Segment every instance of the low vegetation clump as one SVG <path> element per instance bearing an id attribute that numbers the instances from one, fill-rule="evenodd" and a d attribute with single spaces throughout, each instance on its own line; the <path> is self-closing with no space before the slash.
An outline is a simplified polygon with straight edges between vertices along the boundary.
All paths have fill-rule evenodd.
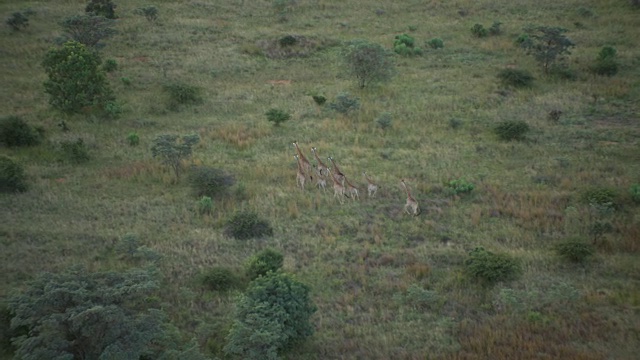
<path id="1" fill-rule="evenodd" d="M 64 160 L 70 162 L 74 164 L 80 164 L 88 162 L 90 159 L 89 151 L 83 139 L 78 137 L 75 141 L 71 140 L 65 140 L 60 143 L 60 147 L 62 154 Z"/>
<path id="2" fill-rule="evenodd" d="M 517 120 L 508 120 L 500 123 L 494 128 L 494 131 L 499 138 L 506 141 L 517 140 L 523 140 L 530 129 L 529 125 L 526 122 Z"/>
<path id="3" fill-rule="evenodd" d="M 266 116 L 268 121 L 274 123 L 275 126 L 279 126 L 282 123 L 290 119 L 291 115 L 287 112 L 283 110 L 279 109 L 272 108 L 265 113 Z"/>
<path id="4" fill-rule="evenodd" d="M 225 267 L 214 267 L 207 270 L 202 276 L 201 280 L 203 285 L 208 289 L 214 291 L 219 291 L 224 292 L 236 288 L 240 286 L 241 279 L 231 270 Z"/>
<path id="5" fill-rule="evenodd" d="M 0 119 L 0 143 L 8 147 L 32 146 L 40 144 L 42 140 L 44 131 L 42 128 L 34 128 L 18 116 L 9 116 Z"/>
<path id="6" fill-rule="evenodd" d="M 150 22 L 154 22 L 158 19 L 159 11 L 157 7 L 153 5 L 148 5 L 134 10 L 134 14 L 143 16 Z"/>
<path id="7" fill-rule="evenodd" d="M 476 187 L 473 183 L 469 182 L 462 178 L 459 179 L 455 179 L 448 182 L 445 185 L 449 194 L 454 195 L 469 193 Z"/>
<path id="8" fill-rule="evenodd" d="M 261 218 L 257 213 L 246 211 L 244 212 L 238 212 L 229 219 L 226 226 L 225 233 L 230 237 L 240 240 L 245 240 L 255 238 L 267 237 L 273 235 L 273 230 L 269 222 Z"/>
<path id="9" fill-rule="evenodd" d="M 102 68 L 103 70 L 108 73 L 116 71 L 118 68 L 118 64 L 116 60 L 112 59 L 108 59 L 103 63 Z"/>
<path id="10" fill-rule="evenodd" d="M 191 187 L 192 193 L 196 197 L 207 196 L 213 198 L 219 197 L 227 192 L 231 186 L 235 184 L 235 178 L 223 170 L 218 168 L 203 166 L 195 166 L 190 168 L 188 175 L 188 181 Z"/>
<path id="11" fill-rule="evenodd" d="M 207 196 L 203 196 L 197 201 L 196 205 L 198 213 L 202 215 L 207 214 L 211 214 L 213 210 L 213 201 L 211 197 Z"/>
<path id="12" fill-rule="evenodd" d="M 140 139 L 139 135 L 135 132 L 132 132 L 127 135 L 127 143 L 131 146 L 135 146 L 139 145 L 140 141 Z"/>
<path id="13" fill-rule="evenodd" d="M 95 16 L 102 16 L 108 19 L 116 19 L 118 18 L 115 13 L 116 5 L 110 0 L 90 0 L 88 4 L 86 5 L 85 10 L 86 13 Z"/>
<path id="14" fill-rule="evenodd" d="M 415 39 L 411 36 L 407 34 L 403 34 L 399 35 L 396 35 L 393 46 L 394 52 L 402 56 L 418 56 L 423 54 L 422 49 L 415 46 Z"/>
<path id="15" fill-rule="evenodd" d="M 375 120 L 376 124 L 380 129 L 385 130 L 392 127 L 393 121 L 391 113 L 387 112 L 384 112 Z"/>
<path id="16" fill-rule="evenodd" d="M 426 42 L 426 45 L 433 49 L 439 49 L 444 48 L 444 41 L 440 38 L 432 38 Z"/>
<path id="17" fill-rule="evenodd" d="M 284 256 L 278 251 L 271 249 L 265 249 L 251 257 L 246 263 L 246 274 L 249 279 L 252 280 L 260 276 L 263 276 L 270 272 L 276 272 L 283 266 Z"/>
<path id="18" fill-rule="evenodd" d="M 258 52 L 254 51 L 251 52 L 259 53 L 270 59 L 272 59 L 306 58 L 317 52 L 329 47 L 336 46 L 336 42 L 331 40 L 300 35 L 293 35 L 289 34 L 282 37 L 257 41 L 254 45 L 260 50 Z"/>
<path id="19" fill-rule="evenodd" d="M 27 15 L 25 13 L 21 12 L 14 12 L 10 17 L 6 19 L 5 23 L 14 31 L 19 31 L 27 28 L 29 24 L 29 20 Z"/>
<path id="20" fill-rule="evenodd" d="M 406 293 L 400 296 L 395 296 L 396 299 L 402 304 L 420 312 L 427 311 L 438 311 L 444 304 L 446 299 L 433 290 L 428 290 L 416 284 L 412 284 L 406 291 Z"/>
<path id="21" fill-rule="evenodd" d="M 337 95 L 334 101 L 329 104 L 329 108 L 341 114 L 346 115 L 356 111 L 360 108 L 360 100 L 358 97 L 354 96 L 347 92 L 344 92 Z"/>
<path id="22" fill-rule="evenodd" d="M 25 192 L 28 188 L 26 174 L 23 166 L 10 157 L 4 155 L 0 155 L 0 192 L 5 193 Z"/>
<path id="23" fill-rule="evenodd" d="M 365 40 L 355 40 L 346 44 L 343 50 L 343 58 L 347 71 L 351 76 L 355 77 L 359 87 L 364 88 L 369 84 L 386 82 L 390 80 L 395 73 L 395 65 L 390 53 L 379 44 L 370 42 Z"/>
<path id="24" fill-rule="evenodd" d="M 307 285 L 296 280 L 293 276 L 279 272 L 259 277 L 252 281 L 247 289 L 238 302 L 233 317 L 233 322 L 227 338 L 228 342 L 224 348 L 224 352 L 229 356 L 250 360 L 279 359 L 281 354 L 291 349 L 294 345 L 299 344 L 314 333 L 314 327 L 310 320 L 317 308 L 313 303 L 310 296 L 310 289 Z"/>
<path id="25" fill-rule="evenodd" d="M 312 98 L 317 105 L 319 106 L 323 106 L 326 102 L 326 97 L 322 95 L 312 95 Z"/>
<path id="26" fill-rule="evenodd" d="M 586 190 L 583 195 L 583 198 L 587 204 L 598 207 L 602 207 L 613 208 L 617 206 L 616 199 L 617 195 L 615 191 L 608 188 L 597 187 Z"/>
<path id="27" fill-rule="evenodd" d="M 575 263 L 583 263 L 594 255 L 595 251 L 593 245 L 587 243 L 581 240 L 574 239 L 560 243 L 555 246 L 555 250 L 558 256 L 564 260 Z"/>
<path id="28" fill-rule="evenodd" d="M 517 88 L 530 87 L 532 86 L 534 79 L 530 72 L 526 70 L 518 69 L 507 68 L 502 70 L 498 73 L 498 77 L 503 85 Z"/>
<path id="29" fill-rule="evenodd" d="M 617 74 L 618 70 L 618 64 L 616 58 L 617 54 L 617 50 L 613 47 L 609 46 L 605 46 L 600 51 L 597 58 L 592 70 L 596 74 L 606 76 L 612 76 Z"/>
<path id="30" fill-rule="evenodd" d="M 632 201 L 636 203 L 636 204 L 640 204 L 640 184 L 636 183 L 637 184 L 633 184 L 629 189 L 629 193 Z"/>
<path id="31" fill-rule="evenodd" d="M 466 273 L 473 278 L 481 281 L 487 285 L 492 285 L 501 281 L 507 281 L 516 279 L 521 274 L 521 268 L 518 262 L 506 254 L 498 254 L 488 251 L 481 247 L 477 247 L 469 253 L 469 257 L 464 262 Z"/>
<path id="32" fill-rule="evenodd" d="M 201 95 L 201 88 L 181 82 L 173 82 L 164 85 L 164 91 L 169 95 L 167 106 L 171 111 L 180 111 L 184 106 L 198 105 L 202 103 L 204 99 Z"/>

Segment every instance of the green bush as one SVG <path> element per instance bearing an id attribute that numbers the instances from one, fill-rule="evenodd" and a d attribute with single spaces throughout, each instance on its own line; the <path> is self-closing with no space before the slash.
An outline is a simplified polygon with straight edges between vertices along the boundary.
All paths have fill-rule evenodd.
<path id="1" fill-rule="evenodd" d="M 236 288 L 240 285 L 240 279 L 234 272 L 227 268 L 221 267 L 215 267 L 206 271 L 202 276 L 202 284 L 208 289 L 214 291 L 219 291 L 223 292 Z"/>
<path id="2" fill-rule="evenodd" d="M 10 17 L 6 19 L 5 23 L 12 28 L 13 31 L 18 31 L 27 27 L 28 27 L 29 23 L 28 17 L 23 13 L 21 12 L 14 12 Z"/>
<path id="3" fill-rule="evenodd" d="M 252 281 L 249 287 L 237 303 L 232 325 L 224 349 L 225 354 L 231 358 L 238 358 L 246 360 L 273 360 L 280 359 L 279 353 L 290 349 L 299 344 L 314 333 L 314 327 L 309 318 L 318 310 L 311 300 L 309 287 L 286 274 L 276 272 L 259 277 Z"/>
<path id="4" fill-rule="evenodd" d="M 407 289 L 405 296 L 395 297 L 395 298 L 400 300 L 403 305 L 406 305 L 418 311 L 438 311 L 444 304 L 446 300 L 443 296 L 439 295 L 436 291 L 424 289 L 423 287 L 416 284 L 412 284 Z"/>
<path id="5" fill-rule="evenodd" d="M 439 49 L 444 47 L 444 43 L 442 39 L 438 38 L 433 38 L 426 42 L 426 45 L 432 48 L 433 49 Z"/>
<path id="6" fill-rule="evenodd" d="M 583 195 L 583 198 L 588 204 L 600 207 L 608 207 L 612 208 L 616 206 L 616 199 L 617 195 L 615 191 L 611 189 L 598 187 L 586 190 Z"/>
<path id="7" fill-rule="evenodd" d="M 327 99 L 326 98 L 325 96 L 321 95 L 312 95 L 312 97 L 315 103 L 319 106 L 321 106 L 325 104 Z"/>
<path id="8" fill-rule="evenodd" d="M 44 130 L 41 128 L 37 129 L 32 127 L 19 117 L 17 116 L 9 116 L 0 119 L 0 142 L 6 146 L 10 147 L 29 146 L 38 145 L 42 140 Z"/>
<path id="9" fill-rule="evenodd" d="M 49 79 L 44 83 L 45 91 L 49 96 L 49 102 L 54 108 L 66 114 L 80 113 L 95 107 L 102 109 L 114 99 L 113 93 L 108 85 L 104 71 L 100 68 L 101 60 L 97 53 L 88 49 L 85 45 L 75 41 L 70 41 L 65 43 L 61 49 L 53 49 L 47 52 L 42 64 Z"/>
<path id="10" fill-rule="evenodd" d="M 117 70 L 118 66 L 118 64 L 116 60 L 112 59 L 107 59 L 102 66 L 102 68 L 105 72 L 109 73 L 114 71 Z"/>
<path id="11" fill-rule="evenodd" d="M 69 161 L 76 164 L 86 163 L 90 158 L 87 148 L 82 138 L 78 138 L 77 140 L 73 141 L 67 140 L 60 143 L 62 154 L 65 160 Z"/>
<path id="12" fill-rule="evenodd" d="M 356 78 L 359 87 L 362 88 L 371 83 L 388 81 L 395 73 L 395 66 L 391 54 L 379 44 L 369 42 L 365 40 L 355 40 L 347 44 L 343 51 L 343 58 L 349 73 Z"/>
<path id="13" fill-rule="evenodd" d="M 633 184 L 629 189 L 629 193 L 632 201 L 636 203 L 636 204 L 640 204 L 640 184 Z"/>
<path id="14" fill-rule="evenodd" d="M 593 246 L 582 241 L 573 239 L 575 240 L 571 240 L 565 241 L 556 245 L 555 248 L 556 253 L 564 260 L 571 262 L 577 263 L 581 263 L 585 262 L 589 258 L 594 255 L 595 251 Z"/>
<path id="15" fill-rule="evenodd" d="M 329 108 L 339 113 L 346 115 L 359 109 L 360 105 L 360 99 L 346 92 L 337 95 L 335 101 L 329 104 Z"/>
<path id="16" fill-rule="evenodd" d="M 272 108 L 265 113 L 266 116 L 268 121 L 273 122 L 275 126 L 279 126 L 281 123 L 286 121 L 290 119 L 291 115 L 287 112 L 283 110 Z"/>
<path id="17" fill-rule="evenodd" d="M 108 19 L 117 19 L 115 12 L 116 5 L 110 0 L 90 0 L 85 8 L 85 12 L 92 15 L 97 16 L 102 16 Z"/>
<path id="18" fill-rule="evenodd" d="M 260 276 L 263 276 L 270 272 L 275 272 L 283 267 L 284 256 L 280 253 L 272 249 L 265 249 L 256 254 L 249 259 L 246 264 L 246 274 L 249 279 L 252 280 Z"/>
<path id="19" fill-rule="evenodd" d="M 510 68 L 506 68 L 501 70 L 497 75 L 503 85 L 507 86 L 516 87 L 531 87 L 533 82 L 534 78 L 531 73 L 526 70 L 514 69 Z"/>
<path id="20" fill-rule="evenodd" d="M 471 31 L 472 35 L 478 38 L 486 37 L 489 35 L 489 31 L 482 25 L 477 23 L 471 28 Z"/>
<path id="21" fill-rule="evenodd" d="M 152 156 L 160 159 L 162 163 L 169 166 L 173 169 L 177 179 L 179 179 L 182 171 L 182 161 L 192 155 L 192 147 L 200 141 L 199 136 L 196 134 L 186 135 L 182 136 L 170 134 L 164 134 L 158 136 L 153 140 L 153 144 L 151 148 Z"/>
<path id="22" fill-rule="evenodd" d="M 195 197 L 201 197 L 206 196 L 211 198 L 215 198 L 225 193 L 236 182 L 233 176 L 220 169 L 204 166 L 194 166 L 190 168 L 188 176 L 188 181 L 191 187 L 192 193 Z"/>
<path id="23" fill-rule="evenodd" d="M 28 190 L 27 179 L 23 166 L 8 156 L 0 155 L 0 192 L 7 193 L 24 192 Z"/>
<path id="24" fill-rule="evenodd" d="M 135 146 L 139 145 L 140 140 L 139 136 L 136 132 L 132 132 L 127 135 L 127 141 L 130 146 Z"/>
<path id="25" fill-rule="evenodd" d="M 455 130 L 460 128 L 464 125 L 464 121 L 461 119 L 456 118 L 453 118 L 449 119 L 449 125 L 451 128 Z"/>
<path id="26" fill-rule="evenodd" d="M 503 24 L 500 22 L 494 22 L 490 28 L 488 30 L 488 34 L 494 36 L 496 36 L 502 34 L 501 25 Z"/>
<path id="27" fill-rule="evenodd" d="M 164 90 L 169 94 L 168 108 L 173 111 L 179 111 L 182 106 L 195 105 L 201 104 L 203 101 L 200 88 L 182 83 L 170 83 L 164 85 Z"/>
<path id="28" fill-rule="evenodd" d="M 477 247 L 469 253 L 469 258 L 465 260 L 464 264 L 466 273 L 472 277 L 481 281 L 486 285 L 491 285 L 497 282 L 512 280 L 518 277 L 521 272 L 520 264 L 509 256 L 505 254 L 496 254 L 488 251 L 481 247 Z"/>
<path id="29" fill-rule="evenodd" d="M 395 53 L 403 56 L 407 56 L 422 55 L 422 49 L 418 47 L 415 47 L 415 39 L 411 36 L 407 34 L 402 34 L 397 36 L 396 34 L 393 47 Z"/>
<path id="30" fill-rule="evenodd" d="M 595 73 L 599 75 L 608 76 L 612 76 L 618 73 L 618 65 L 616 59 L 617 51 L 614 47 L 608 46 L 604 46 L 599 53 L 595 63 L 591 70 Z"/>
<path id="31" fill-rule="evenodd" d="M 527 123 L 523 121 L 503 121 L 494 128 L 494 132 L 497 134 L 500 139 L 508 141 L 515 140 L 520 140 L 524 139 L 526 134 L 530 129 Z"/>
<path id="32" fill-rule="evenodd" d="M 286 35 L 278 40 L 278 43 L 283 47 L 292 46 L 298 43 L 298 39 L 294 36 L 290 35 Z"/>
<path id="33" fill-rule="evenodd" d="M 199 214 L 209 214 L 212 212 L 213 208 L 213 202 L 211 197 L 207 196 L 203 196 L 197 203 L 197 210 Z"/>
<path id="34" fill-rule="evenodd" d="M 391 113 L 387 112 L 383 112 L 376 120 L 376 124 L 380 129 L 385 130 L 391 127 L 392 125 L 392 117 Z"/>
<path id="35" fill-rule="evenodd" d="M 448 190 L 449 194 L 454 195 L 465 193 L 470 193 L 475 187 L 473 183 L 468 182 L 464 179 L 460 178 L 462 179 L 457 179 L 449 181 L 445 185 Z"/>
<path id="36" fill-rule="evenodd" d="M 249 212 L 238 212 L 227 222 L 225 233 L 228 236 L 240 240 L 245 240 L 253 238 L 258 238 L 273 235 L 273 230 L 269 222 L 260 218 L 257 213 Z"/>

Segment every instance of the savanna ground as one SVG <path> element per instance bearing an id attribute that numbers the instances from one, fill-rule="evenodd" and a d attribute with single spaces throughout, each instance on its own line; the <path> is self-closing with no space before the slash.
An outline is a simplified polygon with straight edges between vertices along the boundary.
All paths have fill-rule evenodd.
<path id="1" fill-rule="evenodd" d="M 220 358 L 236 294 L 209 292 L 196 279 L 213 265 L 241 270 L 247 257 L 269 246 L 285 254 L 285 269 L 310 286 L 318 310 L 313 319 L 317 332 L 302 346 L 285 355 L 291 359 L 553 359 L 632 359 L 640 350 L 640 208 L 630 199 L 629 187 L 640 182 L 640 51 L 637 46 L 640 15 L 626 0 L 452 1 L 294 1 L 280 14 L 272 1 L 154 1 L 160 14 L 154 23 L 133 12 L 149 1 L 117 1 L 117 35 L 103 42 L 102 59 L 116 59 L 119 68 L 108 77 L 125 112 L 116 121 L 80 116 L 65 118 L 50 109 L 42 84 L 46 76 L 40 64 L 46 51 L 55 45 L 62 18 L 83 12 L 85 1 L 2 1 L 0 12 L 5 19 L 13 12 L 30 8 L 35 12 L 25 30 L 14 32 L 5 25 L 0 32 L 1 116 L 16 115 L 46 129 L 46 141 L 37 147 L 0 150 L 25 164 L 31 184 L 28 193 L 0 195 L 0 296 L 4 298 L 42 271 L 60 271 L 73 264 L 84 264 L 91 270 L 122 269 L 131 266 L 114 255 L 114 246 L 128 233 L 162 257 L 158 264 L 164 277 L 162 297 L 172 321 L 201 344 L 203 351 Z M 158 134 L 198 134 L 201 139 L 185 166 L 193 164 L 222 168 L 238 180 L 227 196 L 216 200 L 211 215 L 199 215 L 188 185 L 150 155 L 151 142 Z M 340 61 L 340 43 L 362 38 L 391 48 L 395 34 L 410 33 L 424 50 L 422 57 L 396 57 L 397 74 L 390 82 L 359 89 Z M 576 45 L 566 62 L 578 77 L 571 81 L 545 76 L 535 60 L 513 44 L 527 24 L 565 27 Z M 343 172 L 361 187 L 361 200 L 339 204 L 329 191 L 296 189 L 293 141 L 297 140 L 310 160 L 313 145 L 322 157 L 333 156 Z M 518 259 L 524 271 L 518 279 L 486 288 L 465 274 L 463 263 L 477 246 Z M 238 210 L 253 210 L 273 224 L 275 235 L 262 240 L 239 241 L 223 235 L 223 224 Z M 592 243 L 594 222 L 609 222 L 613 230 L 597 237 L 595 258 L 577 266 L 561 260 L 552 248 L 558 243 L 574 237 Z M 176 80 L 202 88 L 203 104 L 171 112 L 162 84 Z M 316 105 L 310 95 L 322 94 L 330 101 L 344 91 L 360 98 L 361 108 L 347 117 Z M 56 148 L 62 140 L 81 138 L 89 146 L 90 161 L 79 166 L 60 160 Z M 601 48 L 607 45 L 618 49 L 619 73 L 611 77 L 597 76 L 588 71 Z M 523 141 L 501 142 L 491 129 L 502 120 L 523 120 L 533 129 Z M 532 88 L 508 89 L 495 76 L 506 67 L 526 69 L 537 77 Z M 614 210 L 598 215 L 584 199 L 587 191 L 604 188 L 616 192 Z M 285 57 L 270 45 L 285 35 L 304 36 L 308 41 L 297 56 Z M 398 180 L 405 178 L 423 212 L 415 218 L 403 213 L 405 196 Z M 476 185 L 471 193 L 450 197 L 443 184 L 460 177 Z M 469 30 L 476 22 L 489 27 L 495 21 L 501 21 L 503 34 L 475 39 Z M 292 119 L 274 127 L 263 115 L 270 107 L 290 111 Z M 363 170 L 381 186 L 376 199 L 364 195 Z M 436 36 L 444 40 L 444 49 L 432 50 L 423 43 Z M 392 126 L 383 130 L 375 120 L 388 111 Z M 129 146 L 127 134 L 139 133 L 140 145 Z M 550 121 L 548 114 L 554 110 L 563 111 L 559 121 Z M 69 133 L 59 129 L 61 119 L 69 125 Z"/>

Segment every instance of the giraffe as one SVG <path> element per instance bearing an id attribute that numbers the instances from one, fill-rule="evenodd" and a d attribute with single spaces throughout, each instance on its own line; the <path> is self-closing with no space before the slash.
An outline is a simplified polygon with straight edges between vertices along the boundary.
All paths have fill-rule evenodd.
<path id="1" fill-rule="evenodd" d="M 329 170 L 329 174 L 333 182 L 334 195 L 334 199 L 336 196 L 341 204 L 345 203 L 344 202 L 343 196 L 347 196 L 345 192 L 345 188 L 343 184 L 339 181 L 330 169 Z"/>
<path id="2" fill-rule="evenodd" d="M 300 161 L 299 157 L 296 153 L 294 156 L 297 162 L 297 169 L 296 180 L 297 186 L 299 186 L 303 191 L 304 189 L 304 185 L 306 180 L 306 176 L 304 171 L 302 162 Z"/>
<path id="3" fill-rule="evenodd" d="M 355 200 L 359 200 L 359 192 L 358 188 L 351 183 L 347 178 L 345 175 L 344 180 L 344 181 L 346 185 L 346 190 L 349 195 L 350 193 L 351 198 L 355 201 Z"/>
<path id="4" fill-rule="evenodd" d="M 344 185 L 344 181 L 345 175 L 340 171 L 338 167 L 334 161 L 332 157 L 328 157 L 328 160 L 332 163 L 332 167 L 333 167 L 331 170 L 333 174 L 334 178 L 335 176 L 341 184 Z"/>
<path id="5" fill-rule="evenodd" d="M 322 162 L 320 158 L 317 154 L 317 148 L 312 146 L 311 150 L 317 162 L 317 170 L 320 176 L 324 176 L 328 175 L 328 167 Z"/>
<path id="6" fill-rule="evenodd" d="M 312 171 L 311 173 L 312 168 L 311 164 L 303 154 L 300 149 L 296 140 L 295 142 L 294 140 L 293 144 L 296 150 L 299 157 L 298 161 L 302 163 L 303 170 L 304 174 L 309 176 L 310 180 L 313 180 Z"/>
<path id="7" fill-rule="evenodd" d="M 419 206 L 417 201 L 412 196 L 409 189 L 404 180 L 405 179 L 401 179 L 401 183 L 405 190 L 407 194 L 407 200 L 404 209 L 405 212 L 410 215 L 417 216 L 420 212 Z"/>
<path id="8" fill-rule="evenodd" d="M 368 185 L 367 184 L 368 195 L 370 198 L 375 197 L 375 195 L 378 189 L 378 185 L 372 182 L 368 175 L 367 176 L 366 171 L 363 171 L 363 175 Z"/>

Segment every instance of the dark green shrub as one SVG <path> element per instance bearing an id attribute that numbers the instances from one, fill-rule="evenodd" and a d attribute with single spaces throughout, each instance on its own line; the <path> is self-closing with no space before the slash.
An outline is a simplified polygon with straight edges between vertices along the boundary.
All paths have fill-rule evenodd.
<path id="1" fill-rule="evenodd" d="M 371 83 L 388 81 L 395 73 L 395 67 L 391 54 L 380 45 L 363 40 L 356 40 L 347 44 L 343 51 L 343 58 L 349 73 L 355 77 L 360 88 L 362 88 Z"/>
<path id="2" fill-rule="evenodd" d="M 114 248 L 114 252 L 118 255 L 120 259 L 137 263 L 141 261 L 150 261 L 154 262 L 159 260 L 162 257 L 156 252 L 150 248 L 142 244 L 137 236 L 133 234 L 126 234 L 118 241 Z"/>
<path id="3" fill-rule="evenodd" d="M 174 111 L 178 111 L 182 106 L 195 105 L 201 104 L 203 101 L 200 88 L 190 85 L 182 83 L 172 83 L 164 85 L 164 90 L 168 93 L 169 97 L 168 108 Z"/>
<path id="4" fill-rule="evenodd" d="M 553 78 L 563 80 L 567 80 L 574 81 L 578 79 L 578 73 L 574 70 L 565 64 L 553 64 L 549 69 L 548 74 Z"/>
<path id="5" fill-rule="evenodd" d="M 500 123 L 494 128 L 494 132 L 497 134 L 500 139 L 508 141 L 515 140 L 523 140 L 526 134 L 530 129 L 527 123 L 522 121 L 511 120 L 513 121 L 504 121 Z"/>
<path id="6" fill-rule="evenodd" d="M 149 5 L 141 8 L 135 9 L 134 12 L 137 15 L 141 15 L 145 17 L 149 22 L 153 22 L 157 20 L 159 12 L 157 7 L 153 5 Z"/>
<path id="7" fill-rule="evenodd" d="M 401 301 L 402 304 L 410 307 L 417 311 L 423 312 L 424 311 L 437 311 L 445 304 L 446 299 L 433 290 L 428 290 L 416 284 L 413 284 L 408 287 L 404 296 L 396 296 L 395 298 Z"/>
<path id="8" fill-rule="evenodd" d="M 471 32 L 473 36 L 479 38 L 486 37 L 489 35 L 489 31 L 482 25 L 477 23 L 471 28 Z"/>
<path id="9" fill-rule="evenodd" d="M 507 68 L 502 70 L 498 73 L 498 77 L 502 83 L 506 86 L 517 87 L 531 87 L 534 79 L 534 78 L 529 71 L 517 69 Z"/>
<path id="10" fill-rule="evenodd" d="M 491 285 L 497 282 L 512 280 L 518 277 L 521 272 L 520 264 L 509 256 L 505 254 L 496 254 L 488 251 L 481 247 L 477 247 L 469 253 L 469 258 L 465 260 L 464 264 L 466 273 L 474 278 L 479 280 L 487 285 Z"/>
<path id="11" fill-rule="evenodd" d="M 488 34 L 494 36 L 496 36 L 502 34 L 501 25 L 503 24 L 500 22 L 494 22 L 490 28 L 488 30 Z"/>
<path id="12" fill-rule="evenodd" d="M 469 193 L 475 188 L 474 184 L 466 181 L 467 180 L 460 178 L 462 179 L 457 179 L 449 181 L 445 185 L 450 195 L 455 195 L 465 193 Z"/>
<path id="13" fill-rule="evenodd" d="M 0 155 L 0 192 L 7 193 L 24 192 L 28 190 L 27 179 L 23 166 L 8 156 Z"/>
<path id="14" fill-rule="evenodd" d="M 239 286 L 240 279 L 234 272 L 227 268 L 221 267 L 214 267 L 205 272 L 202 276 L 202 284 L 208 289 L 214 291 L 226 291 L 230 290 Z"/>
<path id="15" fill-rule="evenodd" d="M 44 129 L 36 129 L 32 127 L 19 117 L 17 116 L 9 116 L 0 119 L 0 142 L 6 146 L 11 147 L 38 145 L 42 140 Z"/>
<path id="16" fill-rule="evenodd" d="M 294 36 L 290 35 L 286 35 L 278 40 L 278 43 L 283 47 L 292 46 L 298 43 L 298 39 Z"/>
<path id="17" fill-rule="evenodd" d="M 246 360 L 273 360 L 280 359 L 279 354 L 283 351 L 288 350 L 299 344 L 314 333 L 314 327 L 310 320 L 311 316 L 318 310 L 310 298 L 310 287 L 294 279 L 291 275 L 275 272 L 257 278 L 251 282 L 249 287 L 237 303 L 232 326 L 227 337 L 228 341 L 224 348 L 225 354 L 232 358 L 238 358 Z"/>
<path id="18" fill-rule="evenodd" d="M 615 191 L 611 189 L 605 188 L 593 188 L 584 192 L 583 198 L 588 204 L 597 206 L 602 207 L 608 207 L 612 208 L 616 206 L 616 199 L 617 195 Z"/>
<path id="19" fill-rule="evenodd" d="M 280 253 L 272 249 L 265 249 L 256 254 L 249 259 L 246 264 L 246 274 L 249 279 L 252 280 L 260 276 L 264 276 L 269 272 L 275 272 L 283 267 L 284 256 Z"/>
<path id="20" fill-rule="evenodd" d="M 190 168 L 188 176 L 188 181 L 191 187 L 192 193 L 195 197 L 200 197 L 207 196 L 213 198 L 215 198 L 227 192 L 230 187 L 236 182 L 233 176 L 220 169 L 204 166 L 195 166 Z"/>
<path id="21" fill-rule="evenodd" d="M 391 113 L 387 112 L 383 112 L 376 120 L 376 124 L 380 129 L 385 130 L 391 127 L 392 125 L 392 117 Z"/>
<path id="22" fill-rule="evenodd" d="M 588 244 L 580 240 L 574 240 L 570 240 L 560 243 L 555 246 L 555 250 L 558 255 L 564 260 L 571 262 L 577 263 L 581 263 L 585 262 L 589 258 L 594 255 L 595 251 L 594 247 L 590 244 Z"/>
<path id="23" fill-rule="evenodd" d="M 279 126 L 281 123 L 286 121 L 290 119 L 291 115 L 285 111 L 283 110 L 272 108 L 265 113 L 266 116 L 268 121 L 273 122 L 275 126 Z"/>
<path id="24" fill-rule="evenodd" d="M 87 162 L 90 158 L 87 147 L 82 139 L 79 138 L 75 141 L 64 141 L 60 143 L 61 148 L 64 159 L 73 163 L 78 164 Z"/>
<path id="25" fill-rule="evenodd" d="M 273 230 L 271 226 L 267 221 L 262 219 L 255 212 L 238 212 L 227 222 L 225 233 L 228 236 L 240 240 L 244 240 L 268 236 L 273 236 Z"/>
<path id="26" fill-rule="evenodd" d="M 114 99 L 113 93 L 108 85 L 104 71 L 100 67 L 101 61 L 99 55 L 82 44 L 75 41 L 69 41 L 60 49 L 53 49 L 48 51 L 42 64 L 49 78 L 44 84 L 45 90 L 49 95 L 49 102 L 54 108 L 66 114 L 81 113 L 96 107 L 101 110 Z"/>
<path id="27" fill-rule="evenodd" d="M 393 47 L 394 48 L 394 52 L 400 55 L 404 56 L 408 56 L 421 55 L 422 53 L 422 49 L 418 47 L 415 47 L 415 39 L 411 36 L 407 34 L 402 34 L 397 36 L 396 34 Z"/>
<path id="28" fill-rule="evenodd" d="M 110 0 L 90 0 L 85 9 L 85 12 L 91 15 L 98 16 L 102 16 L 108 19 L 117 19 L 115 12 L 116 5 Z"/>
<path id="29" fill-rule="evenodd" d="M 456 118 L 453 118 L 449 119 L 449 125 L 451 128 L 455 130 L 460 128 L 464 125 L 464 121 L 460 119 Z"/>
<path id="30" fill-rule="evenodd" d="M 118 63 L 113 59 L 107 59 L 102 66 L 102 69 L 106 72 L 108 73 L 117 70 L 118 66 Z"/>
<path id="31" fill-rule="evenodd" d="M 130 146 L 136 146 L 139 144 L 140 140 L 139 136 L 136 132 L 132 132 L 127 135 L 127 141 Z"/>
<path id="32" fill-rule="evenodd" d="M 321 95 L 312 95 L 312 97 L 315 103 L 319 106 L 321 106 L 325 104 L 327 99 L 326 98 L 325 96 Z"/>
<path id="33" fill-rule="evenodd" d="M 611 223 L 604 221 L 595 221 L 589 228 L 589 233 L 593 238 L 593 243 L 595 244 L 604 234 L 611 233 L 614 229 Z"/>
<path id="34" fill-rule="evenodd" d="M 109 19 L 102 16 L 84 15 L 77 15 L 69 17 L 62 21 L 61 25 L 67 37 L 86 46 L 94 48 L 98 46 L 100 41 L 116 34 L 114 27 L 115 25 L 115 20 Z"/>
<path id="35" fill-rule="evenodd" d="M 24 29 L 29 25 L 29 21 L 27 16 L 24 13 L 20 12 L 14 12 L 10 17 L 6 19 L 5 23 L 12 28 L 13 31 L 18 31 L 22 29 Z"/>
<path id="36" fill-rule="evenodd" d="M 360 105 L 360 99 L 346 92 L 337 95 L 335 101 L 329 104 L 329 108 L 339 113 L 346 115 L 359 109 Z"/>
<path id="37" fill-rule="evenodd" d="M 444 47 L 444 43 L 442 39 L 438 38 L 434 38 L 426 42 L 427 46 L 431 47 L 433 49 L 439 49 Z"/>
<path id="38" fill-rule="evenodd" d="M 629 193 L 632 201 L 636 203 L 636 204 L 640 204 L 640 184 L 633 184 L 629 189 Z"/>
<path id="39" fill-rule="evenodd" d="M 614 47 L 608 46 L 604 46 L 601 50 L 592 69 L 593 72 L 599 75 L 608 76 L 612 76 L 618 73 L 618 65 L 616 59 L 617 51 Z"/>

